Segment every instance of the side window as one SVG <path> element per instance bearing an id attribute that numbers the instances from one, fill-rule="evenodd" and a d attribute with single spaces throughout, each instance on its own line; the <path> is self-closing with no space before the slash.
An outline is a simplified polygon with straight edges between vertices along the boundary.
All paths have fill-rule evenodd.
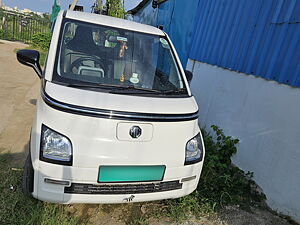
<path id="1" fill-rule="evenodd" d="M 159 42 L 160 40 L 158 51 L 158 56 L 157 63 L 158 61 L 157 67 L 162 73 L 168 76 L 168 80 L 174 85 L 181 88 L 183 87 L 183 83 L 180 76 L 178 76 L 179 72 L 177 66 L 175 65 L 175 61 L 176 61 L 172 53 L 171 48 L 168 43 L 166 39 L 160 37 Z"/>

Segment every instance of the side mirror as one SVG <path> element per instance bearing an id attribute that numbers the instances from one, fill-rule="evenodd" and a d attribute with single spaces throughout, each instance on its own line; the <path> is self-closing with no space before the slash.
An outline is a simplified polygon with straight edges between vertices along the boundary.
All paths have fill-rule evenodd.
<path id="1" fill-rule="evenodd" d="M 191 71 L 187 70 L 184 71 L 188 82 L 190 84 L 191 81 L 193 77 L 193 73 Z"/>
<path id="2" fill-rule="evenodd" d="M 22 64 L 32 67 L 40 78 L 42 77 L 42 70 L 39 63 L 40 56 L 39 52 L 35 50 L 23 49 L 18 51 L 17 52 L 17 60 Z"/>

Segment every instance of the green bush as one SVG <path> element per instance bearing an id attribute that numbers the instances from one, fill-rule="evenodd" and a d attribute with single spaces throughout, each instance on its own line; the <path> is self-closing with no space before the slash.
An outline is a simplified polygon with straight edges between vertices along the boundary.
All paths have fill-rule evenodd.
<path id="1" fill-rule="evenodd" d="M 227 205 L 236 205 L 244 209 L 249 210 L 251 206 L 259 206 L 261 202 L 265 199 L 265 195 L 259 192 L 255 183 L 251 178 L 253 177 L 253 173 L 249 172 L 245 172 L 232 164 L 231 158 L 237 151 L 236 145 L 240 141 L 229 136 L 225 136 L 222 130 L 216 126 L 211 126 L 215 134 L 211 135 L 204 130 L 202 132 L 205 144 L 206 153 L 201 176 L 197 190 L 190 195 L 174 200 L 168 200 L 164 202 L 168 205 L 168 212 L 173 219 L 177 220 L 181 220 L 187 217 L 190 212 L 197 216 L 198 215 L 206 215 L 217 211 Z"/>
<path id="2" fill-rule="evenodd" d="M 252 206 L 266 198 L 265 196 L 258 192 L 254 181 L 252 180 L 253 174 L 252 172 L 245 172 L 232 164 L 231 158 L 237 151 L 236 145 L 240 141 L 229 136 L 225 136 L 222 129 L 213 125 L 212 128 L 215 133 L 214 137 L 204 131 L 204 139 L 206 150 L 206 156 L 200 181 L 197 190 L 202 198 L 207 199 L 207 201 L 213 204 L 218 208 L 224 205 L 233 204 L 243 207 Z"/>
<path id="3" fill-rule="evenodd" d="M 50 33 L 38 33 L 33 35 L 32 38 L 32 46 L 36 48 L 39 48 L 43 50 L 48 50 L 48 48 L 49 48 L 52 35 L 52 33 L 48 32 Z"/>
<path id="4" fill-rule="evenodd" d="M 0 38 L 3 39 L 5 38 L 5 31 L 1 29 L 0 30 Z"/>
<path id="5" fill-rule="evenodd" d="M 5 39 L 9 40 L 13 40 L 13 34 L 11 32 L 7 32 L 6 34 L 6 31 L 1 29 L 0 32 L 0 39 L 4 39 L 7 40 Z"/>

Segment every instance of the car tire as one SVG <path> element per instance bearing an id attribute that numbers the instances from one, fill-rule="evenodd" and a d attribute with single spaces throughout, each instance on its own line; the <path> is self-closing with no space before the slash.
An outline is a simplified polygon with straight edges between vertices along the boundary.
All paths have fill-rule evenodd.
<path id="1" fill-rule="evenodd" d="M 27 157 L 23 168 L 22 185 L 22 190 L 25 195 L 30 196 L 32 195 L 34 183 L 34 172 L 33 168 L 32 163 L 30 152 L 29 153 Z"/>

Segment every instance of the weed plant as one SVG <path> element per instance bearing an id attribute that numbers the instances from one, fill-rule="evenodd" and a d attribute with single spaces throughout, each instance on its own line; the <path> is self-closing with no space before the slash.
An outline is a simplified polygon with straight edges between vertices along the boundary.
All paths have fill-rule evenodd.
<path id="1" fill-rule="evenodd" d="M 13 225 L 59 225 L 73 225 L 78 224 L 78 219 L 69 214 L 65 209 L 67 206 L 43 202 L 37 200 L 33 198 L 28 197 L 23 194 L 21 188 L 21 182 L 22 170 L 12 170 L 10 163 L 12 159 L 12 154 L 0 154 L 0 224 Z"/>
<path id="2" fill-rule="evenodd" d="M 205 144 L 206 153 L 201 177 L 196 191 L 189 195 L 178 199 L 165 201 L 169 215 L 176 221 L 184 219 L 191 213 L 197 216 L 208 215 L 217 211 L 228 205 L 234 205 L 246 210 L 250 210 L 251 206 L 259 206 L 261 202 L 265 199 L 265 195 L 259 192 L 255 183 L 252 179 L 254 173 L 250 172 L 245 172 L 232 164 L 231 157 L 238 151 L 236 146 L 239 142 L 239 140 L 225 135 L 222 129 L 214 125 L 210 127 L 214 130 L 212 135 L 203 129 L 202 132 Z"/>

